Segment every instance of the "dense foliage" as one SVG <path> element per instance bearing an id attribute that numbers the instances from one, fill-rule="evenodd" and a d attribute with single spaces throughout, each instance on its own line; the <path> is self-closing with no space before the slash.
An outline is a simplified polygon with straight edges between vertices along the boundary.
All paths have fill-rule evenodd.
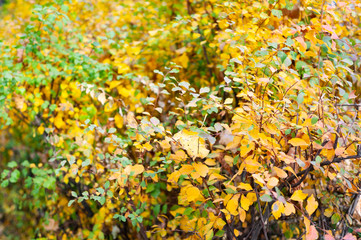
<path id="1" fill-rule="evenodd" d="M 0 164 L 1 174 L 0 215 L 0 234 L 2 239 L 272 239 L 278 238 L 331 239 L 355 239 L 360 236 L 361 205 L 359 201 L 361 147 L 359 109 L 361 59 L 361 2 L 357 0 L 334 1 L 328 0 L 241 0 L 237 1 L 215 0 L 121 0 L 58 0 L 54 1 L 12 0 L 2 6 L 0 36 Z"/>

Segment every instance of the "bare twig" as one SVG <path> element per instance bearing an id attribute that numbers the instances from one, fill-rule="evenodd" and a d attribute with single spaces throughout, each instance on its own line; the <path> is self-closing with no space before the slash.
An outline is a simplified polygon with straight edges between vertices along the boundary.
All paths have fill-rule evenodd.
<path id="1" fill-rule="evenodd" d="M 267 231 L 266 224 L 263 218 L 262 210 L 261 209 L 261 205 L 259 197 L 259 193 L 258 193 L 256 184 L 254 182 L 254 189 L 256 194 L 258 206 L 258 209 L 260 214 L 260 218 L 262 223 L 262 227 L 264 232 L 265 239 L 268 240 Z"/>

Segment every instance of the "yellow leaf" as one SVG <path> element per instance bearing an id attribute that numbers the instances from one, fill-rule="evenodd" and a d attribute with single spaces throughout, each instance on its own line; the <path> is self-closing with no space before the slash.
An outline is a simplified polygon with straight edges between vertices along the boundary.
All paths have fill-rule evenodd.
<path id="1" fill-rule="evenodd" d="M 14 98 L 16 106 L 21 112 L 24 112 L 27 108 L 27 103 L 26 105 L 24 97 L 17 95 L 16 94 Z"/>
<path id="2" fill-rule="evenodd" d="M 311 195 L 307 200 L 307 204 L 306 209 L 307 213 L 311 216 L 315 211 L 318 207 L 318 203 L 315 199 L 313 195 Z"/>
<path id="3" fill-rule="evenodd" d="M 102 104 L 103 106 L 105 104 L 106 100 L 107 100 L 106 95 L 103 91 L 98 97 L 97 100 L 98 98 L 98 102 L 99 100 Z"/>
<path id="4" fill-rule="evenodd" d="M 219 229 L 223 229 L 223 228 L 226 223 L 226 222 L 221 219 L 222 218 L 217 218 L 214 224 L 214 228 Z"/>
<path id="5" fill-rule="evenodd" d="M 168 178 L 168 182 L 175 183 L 177 183 L 179 178 L 181 175 L 182 174 L 178 171 L 174 171 L 176 172 L 171 173 Z"/>
<path id="6" fill-rule="evenodd" d="M 333 215 L 334 211 L 332 207 L 329 207 L 331 208 L 327 208 L 324 212 L 324 215 L 327 217 L 331 217 Z"/>
<path id="7" fill-rule="evenodd" d="M 59 129 L 60 129 L 65 126 L 65 123 L 62 119 L 62 117 L 59 113 L 56 118 L 54 120 L 54 125 Z"/>
<path id="8" fill-rule="evenodd" d="M 287 202 L 285 205 L 285 212 L 284 212 L 286 216 L 288 216 L 292 214 L 293 213 L 295 213 L 295 208 L 293 204 Z"/>
<path id="9" fill-rule="evenodd" d="M 228 201 L 226 208 L 232 215 L 238 215 L 238 210 L 237 212 L 238 204 L 238 199 L 236 198 L 232 198 L 232 199 Z"/>
<path id="10" fill-rule="evenodd" d="M 240 151 L 241 157 L 243 157 L 247 156 L 248 153 L 254 149 L 254 144 L 255 143 L 251 142 L 248 147 L 248 145 L 243 145 L 240 147 Z"/>
<path id="11" fill-rule="evenodd" d="M 194 168 L 193 166 L 189 165 L 183 165 L 179 171 L 181 174 L 187 175 L 193 172 Z"/>
<path id="12" fill-rule="evenodd" d="M 259 175 L 261 174 L 252 174 L 252 176 L 257 184 L 259 184 L 262 188 L 265 184 L 265 183 L 264 179 Z"/>
<path id="13" fill-rule="evenodd" d="M 276 201 L 272 206 L 272 213 L 276 220 L 277 219 L 282 216 L 281 215 L 283 212 L 284 214 L 285 209 L 283 203 L 279 201 Z"/>
<path id="14" fill-rule="evenodd" d="M 238 208 L 240 221 L 243 222 L 244 222 L 246 218 L 246 214 L 245 210 L 241 209 L 243 208 Z"/>
<path id="15" fill-rule="evenodd" d="M 132 174 L 132 176 L 136 176 L 140 174 L 144 171 L 144 166 L 140 164 L 137 164 L 133 166 L 129 165 L 124 169 L 124 172 L 128 175 Z"/>
<path id="16" fill-rule="evenodd" d="M 39 134 L 43 134 L 45 130 L 44 126 L 42 125 L 37 128 L 39 129 L 37 129 Z"/>
<path id="17" fill-rule="evenodd" d="M 248 158 L 244 161 L 246 170 L 247 170 L 247 172 L 253 173 L 257 172 L 261 167 L 262 169 L 262 165 L 256 160 L 250 157 Z"/>
<path id="18" fill-rule="evenodd" d="M 204 163 L 209 166 L 215 166 L 216 165 L 216 161 L 213 159 L 207 159 Z"/>
<path id="19" fill-rule="evenodd" d="M 249 206 L 252 204 L 250 200 L 243 195 L 242 194 L 241 201 L 241 207 L 246 211 L 250 210 L 249 209 Z"/>
<path id="20" fill-rule="evenodd" d="M 242 189 L 247 190 L 245 191 L 249 191 L 253 190 L 253 189 L 250 184 L 244 183 L 240 183 L 239 187 Z"/>
<path id="21" fill-rule="evenodd" d="M 132 112 L 128 112 L 127 116 L 126 117 L 127 123 L 129 127 L 133 128 L 137 128 L 138 124 L 135 118 L 135 114 Z"/>
<path id="22" fill-rule="evenodd" d="M 121 129 L 123 126 L 123 118 L 120 114 L 116 114 L 114 118 L 114 121 L 117 128 Z"/>
<path id="23" fill-rule="evenodd" d="M 184 54 L 179 57 L 178 59 L 181 65 L 185 68 L 189 67 L 188 66 L 189 59 L 187 55 L 186 54 L 185 52 Z"/>
<path id="24" fill-rule="evenodd" d="M 129 66 L 127 64 L 123 63 L 119 63 L 115 61 L 116 65 L 115 63 L 114 66 L 118 67 L 118 74 L 122 74 L 125 73 L 130 70 Z"/>
<path id="25" fill-rule="evenodd" d="M 294 138 L 290 140 L 287 142 L 294 146 L 308 146 L 307 142 L 304 140 L 300 138 Z"/>
<path id="26" fill-rule="evenodd" d="M 106 103 L 104 107 L 104 111 L 107 113 L 110 113 L 114 111 L 118 108 L 117 103 L 114 103 L 114 100 L 110 98 L 109 100 L 110 101 Z"/>
<path id="27" fill-rule="evenodd" d="M 113 81 L 106 83 L 110 86 L 109 87 L 110 90 L 120 85 L 121 83 L 121 81 Z"/>
<path id="28" fill-rule="evenodd" d="M 209 168 L 205 165 L 201 163 L 194 163 L 193 166 L 195 170 L 200 176 L 205 177 L 206 177 L 207 173 L 209 172 Z"/>
<path id="29" fill-rule="evenodd" d="M 204 139 L 199 137 L 197 132 L 194 132 L 184 129 L 180 132 L 179 132 L 172 137 L 181 144 L 181 145 L 193 159 L 197 157 L 204 158 L 209 154 L 209 151 L 206 147 L 205 141 Z"/>
<path id="30" fill-rule="evenodd" d="M 170 146 L 168 139 L 167 141 L 166 139 L 159 142 L 160 145 L 164 150 L 169 149 L 171 148 L 171 144 Z"/>
<path id="31" fill-rule="evenodd" d="M 223 180 L 228 179 L 223 176 L 217 173 L 212 173 L 209 178 L 209 181 L 211 181 L 215 179 L 219 180 Z"/>
<path id="32" fill-rule="evenodd" d="M 277 186 L 277 185 L 279 181 L 276 177 L 271 177 L 268 182 L 267 185 L 268 188 L 272 188 L 276 186 Z"/>
<path id="33" fill-rule="evenodd" d="M 201 193 L 200 192 L 198 188 L 193 186 L 189 187 L 188 187 L 186 191 L 187 199 L 189 202 L 194 201 L 199 197 Z"/>
<path id="34" fill-rule="evenodd" d="M 251 202 L 252 205 L 256 200 L 257 202 L 257 197 L 255 193 L 254 192 L 251 192 L 247 193 L 247 197 L 246 195 L 247 199 Z"/>
<path id="35" fill-rule="evenodd" d="M 297 176 L 293 169 L 289 166 L 285 167 L 287 168 L 283 168 L 288 171 L 289 171 L 295 175 L 293 176 L 296 176 L 297 178 Z"/>
<path id="36" fill-rule="evenodd" d="M 295 191 L 291 197 L 291 200 L 298 201 L 302 202 L 308 195 L 302 192 L 302 190 L 298 190 L 296 191 Z"/>
<path id="37" fill-rule="evenodd" d="M 228 142 L 226 146 L 226 150 L 229 150 L 238 148 L 241 144 L 241 137 L 237 136 L 234 136 L 232 141 Z M 250 148 L 249 152 L 251 150 Z M 242 154 L 240 155 L 243 156 Z M 242 153 L 242 149 L 241 152 Z M 243 151 L 245 151 L 244 149 Z"/>
<path id="38" fill-rule="evenodd" d="M 153 148 L 153 146 L 147 142 L 148 143 L 143 144 L 143 146 L 147 151 L 151 151 Z"/>
<path id="39" fill-rule="evenodd" d="M 277 167 L 273 167 L 273 169 L 276 173 L 278 177 L 282 178 L 286 178 L 288 175 L 285 171 Z"/>
<path id="40" fill-rule="evenodd" d="M 175 161 L 177 164 L 187 159 L 187 157 L 186 153 L 182 150 L 178 150 L 174 153 L 176 154 L 171 154 L 170 159 Z"/>

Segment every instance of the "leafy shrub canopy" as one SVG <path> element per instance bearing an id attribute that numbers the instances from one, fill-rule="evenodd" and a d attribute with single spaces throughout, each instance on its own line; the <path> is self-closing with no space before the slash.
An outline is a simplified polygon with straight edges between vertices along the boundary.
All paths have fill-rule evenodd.
<path id="1" fill-rule="evenodd" d="M 356 239 L 361 212 L 358 208 L 360 161 L 360 129 L 358 98 L 360 94 L 360 1 L 300 0 L 274 0 L 232 1 L 218 0 L 196 1 L 129 0 L 119 1 L 37 1 L 13 0 L 3 6 L 0 34 L 0 106 L 1 196 L 1 234 L 11 239 L 26 239 L 32 237 L 52 239 L 216 239 L 273 238 L 277 237 L 315 239 L 319 237 Z"/>

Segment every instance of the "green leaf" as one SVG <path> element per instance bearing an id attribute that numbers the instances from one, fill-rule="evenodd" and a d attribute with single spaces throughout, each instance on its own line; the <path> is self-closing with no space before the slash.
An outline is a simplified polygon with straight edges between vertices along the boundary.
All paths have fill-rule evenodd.
<path id="1" fill-rule="evenodd" d="M 11 173 L 10 179 L 9 179 L 11 183 L 13 183 L 17 182 L 20 177 L 20 171 L 16 169 Z"/>
<path id="2" fill-rule="evenodd" d="M 289 37 L 288 37 L 285 43 L 285 45 L 288 45 L 286 46 L 291 47 L 294 43 L 294 41 Z"/>
<path id="3" fill-rule="evenodd" d="M 90 159 L 86 159 L 83 163 L 82 161 L 82 167 L 86 167 L 86 166 L 90 165 Z"/>
<path id="4" fill-rule="evenodd" d="M 261 200 L 264 202 L 271 202 L 273 200 L 271 196 L 267 194 L 265 194 L 261 196 L 260 199 Z"/>
<path id="5" fill-rule="evenodd" d="M 113 192 L 110 190 L 107 191 L 107 196 L 109 197 L 113 197 Z"/>
<path id="6" fill-rule="evenodd" d="M 311 120 L 311 124 L 313 125 L 317 123 L 319 119 L 317 116 L 313 117 Z"/>
<path id="7" fill-rule="evenodd" d="M 153 208 L 154 216 L 158 216 L 159 212 L 160 214 L 160 209 L 161 205 L 159 204 L 155 205 Z"/>
<path id="8" fill-rule="evenodd" d="M 143 219 L 143 217 L 139 216 L 136 218 L 139 223 L 142 223 Z"/>
<path id="9" fill-rule="evenodd" d="M 201 88 L 199 93 L 201 94 L 203 93 L 207 93 L 211 90 L 210 89 L 209 87 L 204 87 L 202 88 Z"/>
<path id="10" fill-rule="evenodd" d="M 276 16 L 277 18 L 281 18 L 282 16 L 283 15 L 281 10 L 272 9 L 272 15 Z"/>
<path id="11" fill-rule="evenodd" d="M 124 216 L 120 216 L 119 218 L 122 222 L 126 222 L 126 217 Z"/>
<path id="12" fill-rule="evenodd" d="M 104 205 L 104 204 L 106 200 L 105 196 L 103 196 L 99 199 L 99 203 L 102 205 Z"/>
<path id="13" fill-rule="evenodd" d="M 116 132 L 116 128 L 110 128 L 108 131 L 109 134 L 115 133 Z"/>
<path id="14" fill-rule="evenodd" d="M 353 63 L 353 61 L 351 59 L 347 58 L 346 58 L 342 60 L 340 60 L 348 65 L 352 65 Z"/>
<path id="15" fill-rule="evenodd" d="M 332 215 L 331 220 L 332 224 L 335 224 L 339 222 L 341 218 L 339 214 L 337 213 L 336 213 Z"/>
<path id="16" fill-rule="evenodd" d="M 17 167 L 17 163 L 14 161 L 12 161 L 7 164 L 7 165 L 9 168 L 13 168 Z"/>
<path id="17" fill-rule="evenodd" d="M 285 67 L 289 67 L 292 63 L 291 59 L 287 57 L 283 63 L 284 63 Z"/>
<path id="18" fill-rule="evenodd" d="M 282 64 L 284 62 L 287 57 L 287 54 L 282 51 L 278 51 L 277 56 L 278 54 L 278 56 L 281 60 Z"/>
<path id="19" fill-rule="evenodd" d="M 219 230 L 216 234 L 215 236 L 220 237 L 224 237 L 224 231 L 223 230 Z"/>
<path id="20" fill-rule="evenodd" d="M 274 42 L 268 42 L 268 44 L 267 42 L 268 46 L 273 47 L 271 48 L 277 49 L 278 45 L 278 43 Z M 268 52 L 267 53 L 268 55 Z"/>
<path id="21" fill-rule="evenodd" d="M 1 187 L 3 187 L 4 188 L 8 186 L 9 184 L 9 180 L 4 180 L 3 182 L 2 180 Z"/>
<path id="22" fill-rule="evenodd" d="M 104 189 L 100 187 L 96 188 L 96 190 L 101 194 L 105 193 L 104 192 Z"/>
<path id="23" fill-rule="evenodd" d="M 298 104 L 302 104 L 304 100 L 305 93 L 304 92 L 300 92 L 297 97 L 297 100 Z"/>
<path id="24" fill-rule="evenodd" d="M 68 203 L 68 207 L 70 207 L 75 200 L 70 200 Z"/>
<path id="25" fill-rule="evenodd" d="M 307 67 L 307 64 L 305 62 L 301 61 L 297 61 L 296 64 L 296 66 L 295 66 L 298 71 L 302 70 L 306 65 Z"/>

